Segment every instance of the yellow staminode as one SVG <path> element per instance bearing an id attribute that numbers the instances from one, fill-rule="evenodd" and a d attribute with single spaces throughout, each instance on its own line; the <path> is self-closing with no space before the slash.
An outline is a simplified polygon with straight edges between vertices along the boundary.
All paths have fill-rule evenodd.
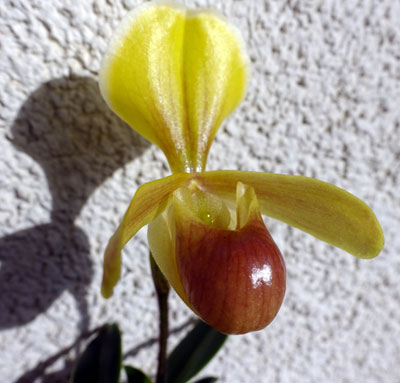
<path id="1" fill-rule="evenodd" d="M 169 162 L 173 172 L 204 170 L 207 156 L 211 143 L 221 123 L 235 108 L 243 98 L 247 82 L 248 60 L 239 35 L 234 28 L 219 16 L 209 11 L 191 11 L 179 6 L 151 4 L 140 8 L 129 14 L 116 31 L 105 56 L 100 74 L 101 91 L 111 108 L 134 129 L 163 150 Z"/>

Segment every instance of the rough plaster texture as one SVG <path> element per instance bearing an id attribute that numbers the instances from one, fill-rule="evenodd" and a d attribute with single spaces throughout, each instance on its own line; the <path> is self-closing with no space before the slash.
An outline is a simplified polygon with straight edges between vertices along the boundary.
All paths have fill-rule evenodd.
<path id="1" fill-rule="evenodd" d="M 220 10 L 241 29 L 251 57 L 252 76 L 245 102 L 222 126 L 210 153 L 209 168 L 259 170 L 313 176 L 345 188 L 369 203 L 380 220 L 387 240 L 383 253 L 375 260 L 361 261 L 268 217 L 266 223 L 285 256 L 288 274 L 287 296 L 276 320 L 264 331 L 231 338 L 202 375 L 220 375 L 221 382 L 316 383 L 395 383 L 400 381 L 400 241 L 399 236 L 400 208 L 400 4 L 398 0 L 332 1 L 186 1 L 188 6 L 211 6 Z M 104 302 L 99 293 L 102 252 L 138 185 L 168 174 L 168 167 L 160 151 L 138 136 L 108 110 L 100 96 L 96 80 L 100 61 L 108 39 L 120 19 L 138 1 L 74 0 L 3 0 L 0 5 L 0 224 L 0 382 L 66 382 L 75 354 L 87 343 L 87 332 L 108 321 L 118 321 L 123 331 L 125 359 L 152 374 L 155 370 L 156 306 L 147 259 L 146 230 L 142 230 L 125 251 L 123 276 L 113 299 Z M 171 297 L 172 347 L 185 332 L 182 327 L 192 315 L 175 295 Z"/>

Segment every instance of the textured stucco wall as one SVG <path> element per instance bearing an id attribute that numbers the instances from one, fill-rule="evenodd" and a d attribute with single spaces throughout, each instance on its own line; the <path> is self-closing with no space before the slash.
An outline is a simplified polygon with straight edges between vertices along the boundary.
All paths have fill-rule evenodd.
<path id="1" fill-rule="evenodd" d="M 400 241 L 398 233 L 400 221 L 400 2 L 391 0 L 341 1 L 203 1 L 186 1 L 188 6 L 211 6 L 220 10 L 242 30 L 252 62 L 252 76 L 246 99 L 237 111 L 224 123 L 210 152 L 209 168 L 258 170 L 313 176 L 345 188 L 369 203 L 382 223 L 387 246 L 378 258 L 363 262 L 268 217 L 266 222 L 285 257 L 288 274 L 287 294 L 282 309 L 273 324 L 261 332 L 231 338 L 204 373 L 220 375 L 224 383 L 254 382 L 393 383 L 400 382 Z M 126 12 L 140 2 L 131 0 L 2 0 L 0 10 L 0 378 L 1 382 L 65 382 L 77 350 L 85 344 L 85 333 L 108 321 L 118 321 L 123 331 L 126 360 L 154 374 L 156 320 L 157 312 L 147 259 L 146 232 L 144 228 L 125 250 L 123 277 L 112 300 L 104 302 L 99 293 L 102 252 L 138 185 L 169 174 L 162 153 L 139 137 L 110 112 L 100 97 L 96 81 L 100 59 L 114 27 Z M 171 298 L 173 335 L 171 346 L 185 333 L 180 328 L 192 315 L 175 295 Z"/>

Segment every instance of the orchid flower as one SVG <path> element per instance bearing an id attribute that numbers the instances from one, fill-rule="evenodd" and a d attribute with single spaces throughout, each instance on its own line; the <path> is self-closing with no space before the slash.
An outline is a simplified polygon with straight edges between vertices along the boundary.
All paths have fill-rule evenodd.
<path id="1" fill-rule="evenodd" d="M 235 170 L 205 171 L 206 160 L 213 139 L 221 123 L 236 107 L 244 96 L 249 73 L 249 61 L 239 32 L 222 17 L 208 10 L 191 11 L 181 6 L 149 3 L 130 13 L 116 30 L 105 55 L 100 74 L 100 87 L 103 96 L 111 108 L 135 130 L 160 148 L 165 153 L 173 174 L 167 177 L 147 183 L 138 188 L 120 225 L 110 240 L 105 252 L 102 291 L 104 297 L 110 297 L 121 273 L 121 249 L 146 224 L 150 250 L 159 268 L 180 297 L 193 311 L 214 328 L 226 334 L 243 333 L 261 329 L 268 325 L 276 315 L 283 301 L 286 282 L 285 265 L 280 252 L 264 224 L 261 214 L 280 220 L 361 258 L 376 257 L 383 247 L 384 239 L 380 225 L 371 209 L 355 196 L 331 184 L 307 177 Z"/>

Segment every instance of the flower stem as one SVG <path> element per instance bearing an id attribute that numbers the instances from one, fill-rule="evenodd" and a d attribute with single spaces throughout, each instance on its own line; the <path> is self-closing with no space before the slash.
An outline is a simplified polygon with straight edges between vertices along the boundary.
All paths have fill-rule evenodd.
<path id="1" fill-rule="evenodd" d="M 156 378 L 156 383 L 166 383 L 167 357 L 168 322 L 168 296 L 170 288 L 169 284 L 155 262 L 151 252 L 150 255 L 150 262 L 153 279 L 157 296 L 159 309 L 159 343 L 158 366 Z"/>

